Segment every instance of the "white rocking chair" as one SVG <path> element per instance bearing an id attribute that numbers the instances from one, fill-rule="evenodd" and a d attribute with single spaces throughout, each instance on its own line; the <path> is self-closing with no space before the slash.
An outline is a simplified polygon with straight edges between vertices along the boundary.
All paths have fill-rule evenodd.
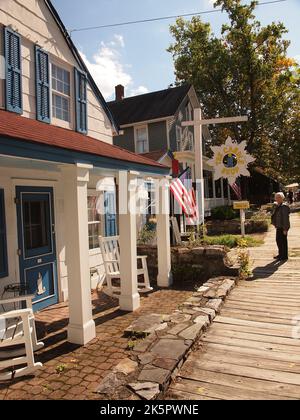
<path id="1" fill-rule="evenodd" d="M 43 366 L 41 363 L 35 363 L 34 358 L 34 352 L 42 348 L 45 344 L 37 341 L 37 339 L 34 316 L 32 309 L 32 295 L 27 295 L 8 299 L 0 300 L 0 305 L 13 304 L 24 302 L 26 303 L 26 308 L 13 310 L 6 312 L 0 314 L 0 380 L 5 380 L 26 375 L 31 374 L 37 369 Z M 1 373 L 1 371 L 8 368 L 12 368 L 11 372 L 8 371 Z M 15 368 L 18 365 L 26 365 L 16 370 Z"/>
<path id="2" fill-rule="evenodd" d="M 107 288 L 106 293 L 111 296 L 119 297 L 121 289 L 120 285 L 117 286 L 113 285 L 113 279 L 121 279 L 120 270 L 120 257 L 119 236 L 105 237 L 99 236 L 99 242 L 101 251 L 106 274 L 106 278 Z M 137 256 L 137 264 L 139 260 L 141 263 L 141 268 L 137 268 L 137 284 L 139 293 L 146 293 L 152 291 L 153 289 L 150 285 L 147 264 L 147 256 Z M 143 276 L 143 280 L 139 277 Z"/>

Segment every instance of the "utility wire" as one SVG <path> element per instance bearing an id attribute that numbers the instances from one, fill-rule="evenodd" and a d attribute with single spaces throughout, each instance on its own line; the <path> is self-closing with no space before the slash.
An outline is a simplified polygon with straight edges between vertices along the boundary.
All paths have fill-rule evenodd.
<path id="1" fill-rule="evenodd" d="M 168 16 L 139 20 L 123 22 L 96 26 L 86 27 L 74 29 L 70 29 L 69 32 L 70 35 L 75 32 L 89 31 L 92 30 L 108 28 L 131 25 L 136 24 L 167 20 L 173 19 L 181 17 L 188 17 L 215 13 L 222 12 L 221 8 L 215 9 L 204 11 L 192 13 L 178 15 Z M 288 0 L 272 0 L 270 1 L 263 1 L 258 3 L 258 6 L 264 5 L 268 5 L 276 3 L 286 2 Z"/>

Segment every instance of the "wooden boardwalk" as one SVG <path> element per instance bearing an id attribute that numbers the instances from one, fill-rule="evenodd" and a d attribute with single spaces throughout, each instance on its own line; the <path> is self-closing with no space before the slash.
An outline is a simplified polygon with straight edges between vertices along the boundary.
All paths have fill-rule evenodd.
<path id="1" fill-rule="evenodd" d="M 202 336 L 198 349 L 189 356 L 168 392 L 167 399 L 206 400 L 238 400 L 242 399 L 253 400 L 300 399 L 300 215 L 292 214 L 292 228 L 289 235 L 290 251 L 290 260 L 284 264 L 274 263 L 273 258 L 276 248 L 274 244 L 276 232 L 272 229 L 268 234 L 264 245 L 251 251 L 254 262 L 255 278 L 251 281 L 243 281 L 232 291 L 221 311 L 206 334 Z"/>

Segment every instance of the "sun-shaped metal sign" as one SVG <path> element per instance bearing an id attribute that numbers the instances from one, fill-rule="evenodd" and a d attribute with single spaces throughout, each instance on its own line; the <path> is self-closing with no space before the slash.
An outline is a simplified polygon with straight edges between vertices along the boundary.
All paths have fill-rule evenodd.
<path id="1" fill-rule="evenodd" d="M 227 178 L 230 185 L 232 185 L 239 176 L 251 176 L 247 168 L 248 164 L 256 160 L 246 151 L 246 141 L 242 141 L 240 144 L 232 140 L 231 137 L 228 137 L 224 145 L 218 146 L 212 146 L 211 148 L 214 153 L 213 158 L 208 161 L 208 165 L 213 166 L 215 171 L 214 175 L 214 179 L 216 180 L 222 177 Z"/>

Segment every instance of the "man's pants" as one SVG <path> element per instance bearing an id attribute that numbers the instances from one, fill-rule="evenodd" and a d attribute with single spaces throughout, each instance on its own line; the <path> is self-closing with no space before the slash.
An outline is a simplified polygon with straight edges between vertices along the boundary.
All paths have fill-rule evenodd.
<path id="1" fill-rule="evenodd" d="M 282 259 L 288 259 L 288 246 L 287 235 L 284 234 L 284 230 L 282 228 L 278 228 L 276 231 L 276 240 L 279 252 L 279 258 Z"/>

